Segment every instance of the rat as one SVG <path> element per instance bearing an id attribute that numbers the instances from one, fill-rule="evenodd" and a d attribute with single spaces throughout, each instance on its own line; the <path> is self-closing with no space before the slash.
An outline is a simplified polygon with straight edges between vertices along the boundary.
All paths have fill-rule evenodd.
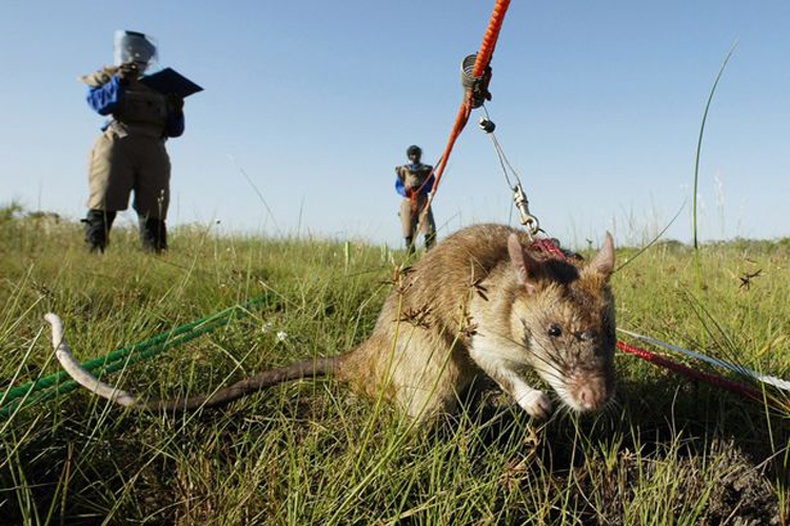
<path id="1" fill-rule="evenodd" d="M 354 391 L 372 397 L 382 396 L 416 420 L 426 420 L 454 411 L 459 394 L 477 375 L 488 375 L 530 415 L 545 419 L 553 408 L 548 394 L 528 384 L 523 374 L 531 368 L 551 386 L 563 404 L 578 413 L 602 408 L 610 399 L 614 390 L 615 302 L 609 283 L 614 267 L 614 241 L 608 232 L 602 247 L 588 263 L 534 251 L 527 233 L 505 225 L 483 224 L 462 228 L 431 249 L 409 269 L 400 269 L 369 338 L 351 350 L 338 356 L 313 358 L 265 371 L 207 395 L 160 400 L 139 398 L 97 380 L 74 359 L 64 338 L 62 321 L 52 312 L 45 317 L 52 326 L 53 344 L 60 363 L 75 380 L 99 395 L 126 406 L 152 411 L 178 411 L 220 406 L 260 390 L 286 381 L 328 375 L 350 385 Z"/>

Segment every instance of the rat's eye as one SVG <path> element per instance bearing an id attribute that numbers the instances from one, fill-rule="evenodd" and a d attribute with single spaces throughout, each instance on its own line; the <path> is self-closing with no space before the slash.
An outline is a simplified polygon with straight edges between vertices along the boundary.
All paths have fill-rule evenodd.
<path id="1" fill-rule="evenodd" d="M 548 332 L 549 336 L 554 337 L 558 337 L 562 334 L 562 330 L 559 324 L 554 323 L 549 326 L 547 333 Z"/>

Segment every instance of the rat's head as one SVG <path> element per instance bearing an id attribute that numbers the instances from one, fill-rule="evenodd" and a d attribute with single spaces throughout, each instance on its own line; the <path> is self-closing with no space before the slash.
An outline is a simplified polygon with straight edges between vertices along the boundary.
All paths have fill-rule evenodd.
<path id="1" fill-rule="evenodd" d="M 595 410 L 605 405 L 614 391 L 615 312 L 613 295 L 609 286 L 609 279 L 614 269 L 614 242 L 608 232 L 604 245 L 590 262 L 580 267 L 560 259 L 538 259 L 520 244 L 517 234 L 511 235 L 508 241 L 509 253 L 520 289 L 514 304 L 512 323 L 513 334 L 523 335 L 524 346 L 528 350 L 531 364 L 552 387 L 567 406 L 578 411 Z"/>

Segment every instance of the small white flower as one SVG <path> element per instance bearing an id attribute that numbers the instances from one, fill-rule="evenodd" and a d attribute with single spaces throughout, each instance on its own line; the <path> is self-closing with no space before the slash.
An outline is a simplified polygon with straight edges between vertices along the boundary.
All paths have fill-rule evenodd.
<path id="1" fill-rule="evenodd" d="M 280 331 L 276 333 L 277 340 L 281 342 L 286 340 L 288 336 L 288 334 L 287 333 L 283 331 Z"/>
<path id="2" fill-rule="evenodd" d="M 264 323 L 261 329 L 263 333 L 268 333 L 272 331 L 273 327 L 272 323 L 268 322 L 267 322 L 265 323 Z"/>

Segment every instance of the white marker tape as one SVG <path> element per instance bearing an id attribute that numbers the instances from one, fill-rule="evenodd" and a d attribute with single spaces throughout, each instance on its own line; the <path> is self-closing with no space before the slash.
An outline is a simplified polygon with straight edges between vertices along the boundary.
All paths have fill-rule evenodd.
<path id="1" fill-rule="evenodd" d="M 646 336 L 624 329 L 618 328 L 617 330 L 639 340 L 675 351 L 711 364 L 717 366 L 727 369 L 742 375 L 750 377 L 764 383 L 786 391 L 790 392 L 790 382 L 770 375 L 764 375 L 742 366 L 726 361 L 713 358 L 697 352 L 681 348 L 654 338 Z"/>

